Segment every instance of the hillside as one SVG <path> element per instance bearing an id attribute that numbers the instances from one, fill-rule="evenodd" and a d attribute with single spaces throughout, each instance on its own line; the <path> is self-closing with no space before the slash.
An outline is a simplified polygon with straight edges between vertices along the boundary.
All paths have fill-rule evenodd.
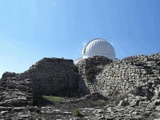
<path id="1" fill-rule="evenodd" d="M 52 119 L 54 120 L 59 119 L 68 119 L 97 120 L 127 119 L 134 120 L 156 120 L 160 119 L 160 53 L 156 53 L 148 56 L 142 55 L 129 57 L 119 60 L 113 62 L 107 58 L 95 56 L 94 58 L 85 59 L 81 61 L 75 66 L 72 60 L 61 59 L 57 58 L 44 58 L 33 65 L 23 73 L 19 74 L 8 72 L 4 73 L 0 81 L 0 119 L 36 119 L 36 118 L 45 120 Z M 71 112 L 77 110 L 82 114 L 76 115 Z"/>

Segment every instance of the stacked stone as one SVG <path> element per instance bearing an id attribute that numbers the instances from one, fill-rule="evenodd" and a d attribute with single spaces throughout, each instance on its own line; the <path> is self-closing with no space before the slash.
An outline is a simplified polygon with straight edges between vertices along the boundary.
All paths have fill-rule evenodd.
<path id="1" fill-rule="evenodd" d="M 28 70 L 22 74 L 8 73 L 4 73 L 0 81 L 0 119 L 57 119 L 91 119 L 95 120 L 110 119 L 141 119 L 148 120 L 152 119 L 156 120 L 160 119 L 160 53 L 147 56 L 142 55 L 129 57 L 122 60 L 118 60 L 112 63 L 111 61 L 98 57 L 83 60 L 78 63 L 79 69 L 83 79 L 74 71 L 75 67 L 72 60 L 67 60 L 55 58 L 45 58 L 41 60 L 34 65 Z M 83 98 L 90 103 L 92 98 L 94 100 L 102 99 L 96 102 L 101 102 L 105 97 L 106 106 L 86 108 L 81 108 L 80 110 L 84 117 L 80 118 L 76 118 L 68 108 L 65 112 L 63 108 L 58 109 L 53 106 L 47 107 L 49 106 L 41 107 L 33 106 L 33 101 L 38 100 L 38 96 L 47 95 L 70 96 L 75 96 L 81 92 L 85 94 L 94 93 L 90 95 Z M 85 71 L 89 68 L 95 66 L 103 69 L 102 70 L 95 78 L 92 82 L 87 81 L 85 75 Z M 74 103 L 79 105 L 81 100 L 75 100 L 62 104 L 65 109 L 65 105 Z M 96 94 L 97 92 L 103 95 Z"/>
<path id="2" fill-rule="evenodd" d="M 118 60 L 113 63 L 109 64 L 108 64 L 104 67 L 103 71 L 99 73 L 96 77 L 95 82 L 90 85 L 89 88 L 91 92 L 98 92 L 107 97 L 112 97 L 119 100 L 118 103 L 123 98 L 121 102 L 121 104 L 125 103 L 127 105 L 131 104 L 136 105 L 138 100 L 139 105 L 145 104 L 145 106 L 149 106 L 151 102 L 152 103 L 155 109 L 155 102 L 156 100 L 160 101 L 160 53 L 159 53 L 148 56 L 143 56 L 145 55 L 139 56 L 134 56 L 126 58 L 122 60 Z M 160 105 L 160 104 L 156 104 L 157 106 Z"/>
<path id="3" fill-rule="evenodd" d="M 15 108 L 19 109 L 19 111 L 22 107 L 23 109 L 28 105 L 32 105 L 33 103 L 32 90 L 31 83 L 30 79 L 24 77 L 19 74 L 11 73 L 7 72 L 5 73 L 4 73 L 0 81 L 0 116 L 1 116 L 0 118 L 6 119 L 8 118 L 12 118 L 19 113 L 15 112 L 14 114 L 10 114 L 11 112 L 15 110 Z"/>
<path id="4" fill-rule="evenodd" d="M 55 58 L 44 58 L 36 63 L 36 64 L 30 67 L 30 69 L 21 74 L 11 73 L 7 72 L 3 74 L 2 78 L 0 81 L 0 119 L 35 119 L 39 117 L 42 118 L 44 117 L 38 115 L 41 111 L 43 115 L 43 109 L 42 109 L 32 105 L 37 105 L 41 104 L 41 101 L 42 95 L 52 95 L 67 96 L 72 95 L 76 96 L 78 89 L 79 78 L 80 76 L 74 71 L 75 67 L 72 60 L 67 60 Z"/>
<path id="5" fill-rule="evenodd" d="M 87 69 L 94 68 L 100 68 L 102 70 L 104 66 L 113 62 L 113 61 L 105 57 L 101 56 L 94 56 L 93 58 L 83 59 L 76 64 L 77 68 L 78 66 L 79 72 L 81 75 L 83 79 L 83 80 L 80 81 L 79 86 L 79 91 L 84 94 L 88 94 L 92 92 L 93 84 L 94 80 L 92 80 L 92 82 L 87 80 L 86 73 Z"/>
<path id="6" fill-rule="evenodd" d="M 72 96 L 77 92 L 78 88 L 79 76 L 74 71 L 74 67 L 75 67 L 72 60 L 68 60 L 56 58 L 45 58 L 41 60 L 40 60 L 27 71 L 25 72 L 29 73 L 30 76 L 32 80 L 32 84 L 33 88 L 34 96 L 41 95 L 50 95 L 67 96 Z"/>

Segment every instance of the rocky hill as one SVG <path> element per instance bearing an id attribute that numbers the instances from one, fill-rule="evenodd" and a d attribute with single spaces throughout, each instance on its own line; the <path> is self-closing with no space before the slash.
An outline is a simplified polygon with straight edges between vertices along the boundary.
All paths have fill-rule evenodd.
<path id="1" fill-rule="evenodd" d="M 156 120 L 160 119 L 160 53 L 156 53 L 158 54 L 133 56 L 112 62 L 112 61 L 104 57 L 95 56 L 94 58 L 85 59 L 81 61 L 75 66 L 72 60 L 61 59 L 57 58 L 45 58 L 39 61 L 23 73 L 19 74 L 7 72 L 3 74 L 2 78 L 0 80 L 0 119 L 17 120 L 22 119 L 29 119 L 56 120 L 60 119 L 67 120 L 65 119 L 100 120 L 145 120 Z"/>

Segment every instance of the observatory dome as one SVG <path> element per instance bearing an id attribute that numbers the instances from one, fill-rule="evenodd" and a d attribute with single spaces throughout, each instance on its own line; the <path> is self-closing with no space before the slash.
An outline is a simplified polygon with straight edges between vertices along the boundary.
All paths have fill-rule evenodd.
<path id="1" fill-rule="evenodd" d="M 82 53 L 83 59 L 95 56 L 104 56 L 110 59 L 115 60 L 115 51 L 112 45 L 104 39 L 98 38 L 96 39 L 91 40 L 88 44 L 85 44 L 87 45 L 83 48 Z"/>

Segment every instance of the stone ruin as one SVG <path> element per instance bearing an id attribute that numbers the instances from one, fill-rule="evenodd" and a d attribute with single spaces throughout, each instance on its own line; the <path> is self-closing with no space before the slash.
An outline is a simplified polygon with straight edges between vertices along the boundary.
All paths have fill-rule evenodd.
<path id="1" fill-rule="evenodd" d="M 98 93 L 111 100 L 112 105 L 107 105 L 102 108 L 101 112 L 96 113 L 96 108 L 90 109 L 90 113 L 92 112 L 96 114 L 105 115 L 102 117 L 95 118 L 94 114 L 89 114 L 89 119 L 98 119 L 102 118 L 104 119 L 108 118 L 113 119 L 130 119 L 134 117 L 134 119 L 145 119 L 160 118 L 159 112 L 160 110 L 160 53 L 150 55 L 146 56 L 144 55 L 134 56 L 128 57 L 121 60 L 117 60 L 113 62 L 106 58 L 95 56 L 97 57 L 82 60 L 75 66 L 72 60 L 61 59 L 57 58 L 45 58 L 39 61 L 35 64 L 31 66 L 28 70 L 23 73 L 19 74 L 7 72 L 3 74 L 2 78 L 0 80 L 0 119 L 35 119 L 41 114 L 45 118 L 42 111 L 46 111 L 42 107 L 40 108 L 34 105 L 44 105 L 48 102 L 41 97 L 44 95 L 49 95 L 67 97 L 82 97 L 85 95 Z M 65 115 L 61 113 L 62 117 L 63 118 L 67 119 Z M 47 113 L 50 108 L 45 108 Z M 68 113 L 69 118 L 73 116 Z M 81 108 L 87 113 L 86 109 Z M 88 77 L 87 76 L 93 75 L 94 72 L 94 76 Z M 123 110 L 122 114 L 120 110 Z M 129 111 L 133 111 L 129 113 Z"/>
<path id="2" fill-rule="evenodd" d="M 37 103 L 41 95 L 46 95 L 63 96 L 67 97 L 70 96 L 76 96 L 78 92 L 78 85 L 80 78 L 81 78 L 79 74 L 75 72 L 75 67 L 72 60 L 68 60 L 56 58 L 45 58 L 35 63 L 37 64 L 33 65 L 25 72 L 22 74 L 28 74 L 31 79 L 32 86 L 33 92 L 34 100 L 37 100 L 33 103 Z"/>
<path id="3" fill-rule="evenodd" d="M 156 94 L 160 89 L 160 85 L 159 87 L 160 79 L 160 53 L 156 53 L 158 54 L 155 54 L 147 56 L 142 55 L 140 56 L 134 56 L 130 57 L 120 60 L 113 62 L 102 67 L 104 69 L 96 75 L 96 77 L 93 82 L 90 83 L 89 88 L 91 93 L 94 92 L 98 92 L 105 96 L 109 96 L 113 94 L 114 93 L 121 95 L 123 95 L 131 93 L 136 93 L 142 96 L 146 96 L 149 99 L 153 97 L 153 90 Z M 139 88 L 139 92 L 135 92 L 138 90 Z"/>

